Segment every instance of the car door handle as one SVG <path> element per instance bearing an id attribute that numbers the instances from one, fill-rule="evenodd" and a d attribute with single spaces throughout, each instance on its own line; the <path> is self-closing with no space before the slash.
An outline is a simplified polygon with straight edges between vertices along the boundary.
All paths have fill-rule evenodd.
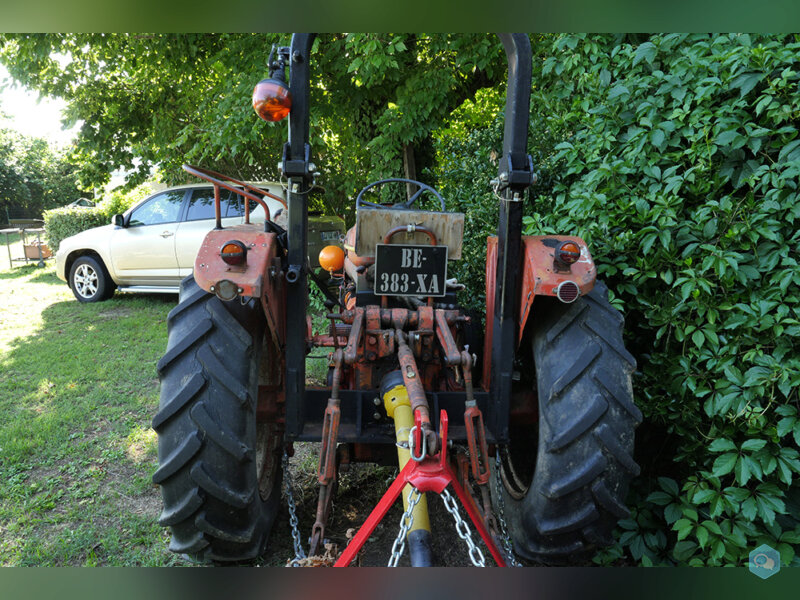
<path id="1" fill-rule="evenodd" d="M 174 232 L 169 231 L 165 231 L 160 234 L 161 237 L 166 238 L 174 235 Z"/>

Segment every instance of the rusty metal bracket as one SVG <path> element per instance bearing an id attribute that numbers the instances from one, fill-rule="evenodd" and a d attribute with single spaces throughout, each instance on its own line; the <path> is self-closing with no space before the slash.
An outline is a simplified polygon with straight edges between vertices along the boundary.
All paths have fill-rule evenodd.
<path id="1" fill-rule="evenodd" d="M 472 358 L 466 350 L 461 353 L 461 363 L 464 379 L 466 396 L 464 417 L 473 476 L 479 485 L 484 486 L 489 480 L 489 470 L 488 449 L 482 413 L 478 407 L 474 397 L 474 392 L 471 369 L 472 363 Z"/>
<path id="2" fill-rule="evenodd" d="M 331 393 L 325 413 L 322 431 L 322 441 L 319 458 L 318 471 L 318 479 L 320 487 L 315 523 L 312 529 L 310 556 L 318 555 L 324 537 L 325 527 L 330 510 L 333 486 L 336 478 L 336 453 L 340 415 L 340 406 L 339 391 L 343 358 L 341 350 L 336 350 L 333 354 L 334 372 Z"/>
<path id="3" fill-rule="evenodd" d="M 354 315 L 347 345 L 344 351 L 344 362 L 347 364 L 352 364 L 356 361 L 358 354 L 358 349 L 364 324 L 365 316 L 364 308 L 357 307 L 354 311 Z"/>
<path id="4" fill-rule="evenodd" d="M 435 309 L 436 335 L 445 353 L 445 359 L 446 363 L 452 366 L 460 364 L 461 360 L 461 354 L 453 337 L 446 319 L 445 311 L 441 309 Z"/>

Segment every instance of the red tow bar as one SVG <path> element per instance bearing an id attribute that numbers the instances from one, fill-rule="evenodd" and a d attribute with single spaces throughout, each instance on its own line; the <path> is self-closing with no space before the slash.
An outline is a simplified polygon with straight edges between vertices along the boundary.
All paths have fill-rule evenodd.
<path id="1" fill-rule="evenodd" d="M 465 491 L 459 483 L 455 474 L 447 463 L 447 440 L 448 420 L 446 412 L 442 410 L 440 414 L 440 450 L 435 456 L 427 456 L 419 462 L 410 459 L 370 514 L 355 536 L 334 565 L 336 567 L 346 567 L 351 563 L 407 484 L 411 484 L 422 493 L 433 492 L 440 495 L 450 484 L 490 552 L 498 566 L 507 567 L 506 562 L 487 530 L 482 517 L 473 507 Z M 419 412 L 415 410 L 415 421 L 417 432 L 421 431 L 421 421 Z"/>

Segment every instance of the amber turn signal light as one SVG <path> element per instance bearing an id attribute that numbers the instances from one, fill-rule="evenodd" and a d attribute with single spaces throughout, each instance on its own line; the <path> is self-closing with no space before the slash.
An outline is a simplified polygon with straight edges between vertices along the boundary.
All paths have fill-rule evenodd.
<path id="1" fill-rule="evenodd" d="M 221 250 L 220 256 L 224 262 L 230 265 L 240 265 L 245 264 L 247 248 L 242 242 L 234 240 L 225 243 Z"/>
<path id="2" fill-rule="evenodd" d="M 560 262 L 570 265 L 576 262 L 580 256 L 580 247 L 574 242 L 569 241 L 562 243 L 557 252 L 557 257 Z"/>
<path id="3" fill-rule="evenodd" d="M 330 273 L 338 272 L 343 268 L 344 260 L 344 252 L 339 246 L 329 245 L 322 249 L 319 254 L 319 263 L 321 267 Z"/>
<path id="4" fill-rule="evenodd" d="M 262 119 L 272 122 L 279 121 L 287 117 L 292 107 L 291 95 L 285 82 L 275 79 L 264 79 L 255 86 L 252 99 L 253 107 L 255 111 Z"/>

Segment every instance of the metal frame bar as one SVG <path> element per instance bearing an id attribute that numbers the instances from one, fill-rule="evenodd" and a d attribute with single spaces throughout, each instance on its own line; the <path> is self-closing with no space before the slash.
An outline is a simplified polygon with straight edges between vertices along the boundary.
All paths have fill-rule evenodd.
<path id="1" fill-rule="evenodd" d="M 287 433 L 290 438 L 297 437 L 302 432 L 305 388 L 306 320 L 308 293 L 308 286 L 306 268 L 308 215 L 305 191 L 310 187 L 312 179 L 310 168 L 309 126 L 310 50 L 316 34 L 297 33 L 292 36 L 290 52 L 290 69 L 289 88 L 292 99 L 292 108 L 289 118 L 289 141 L 284 150 L 282 170 L 288 181 L 288 252 L 286 324 L 286 409 Z"/>
<path id="2" fill-rule="evenodd" d="M 505 115 L 503 150 L 499 168 L 498 180 L 501 197 L 497 234 L 498 244 L 491 358 L 491 404 L 487 416 L 487 427 L 500 439 L 508 439 L 508 424 L 516 343 L 521 251 L 522 212 L 524 191 L 532 183 L 533 175 L 531 161 L 527 151 L 530 94 L 532 74 L 531 45 L 526 34 L 498 34 L 504 46 L 508 61 L 508 80 Z"/>

